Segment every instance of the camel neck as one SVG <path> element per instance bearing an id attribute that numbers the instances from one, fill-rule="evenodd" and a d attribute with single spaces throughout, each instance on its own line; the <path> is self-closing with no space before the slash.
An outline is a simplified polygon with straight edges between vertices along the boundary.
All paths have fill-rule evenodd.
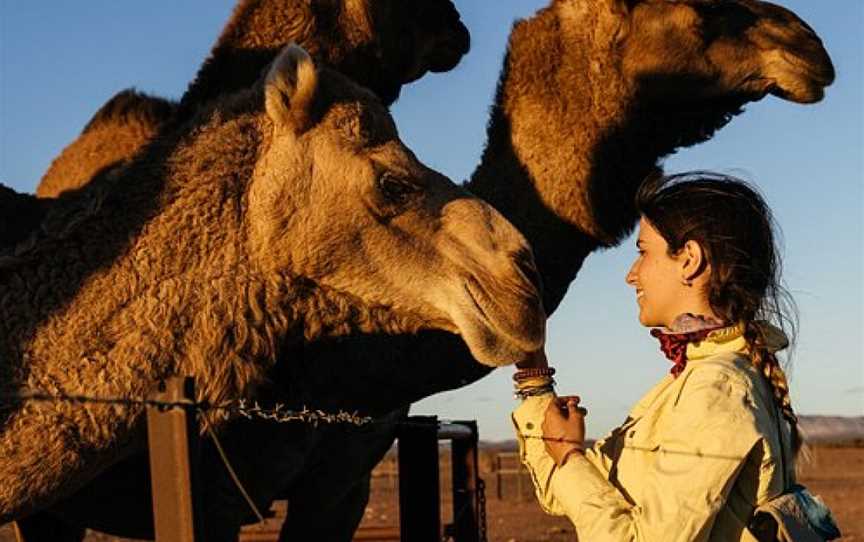
<path id="1" fill-rule="evenodd" d="M 550 65 L 550 58 L 573 58 L 574 54 L 565 52 L 551 11 L 546 11 L 514 28 L 488 131 L 488 143 L 480 164 L 469 183 L 470 190 L 490 203 L 519 229 L 532 245 L 544 285 L 544 303 L 548 314 L 557 307 L 588 254 L 599 247 L 614 245 L 632 230 L 636 216 L 633 201 L 638 183 L 656 169 L 657 151 L 649 145 L 641 145 L 627 107 L 630 102 L 628 91 L 612 75 L 614 66 Z M 609 58 L 609 53 L 593 55 L 581 51 L 576 57 L 588 63 L 590 58 Z M 588 43 L 566 46 L 590 51 Z"/>

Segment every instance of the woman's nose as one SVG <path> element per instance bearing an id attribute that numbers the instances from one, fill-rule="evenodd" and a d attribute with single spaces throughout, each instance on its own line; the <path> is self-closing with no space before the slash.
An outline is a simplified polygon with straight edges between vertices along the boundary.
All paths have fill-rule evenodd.
<path id="1" fill-rule="evenodd" d="M 636 273 L 635 269 L 636 265 L 635 262 L 628 271 L 625 277 L 625 281 L 628 285 L 632 286 L 636 286 Z"/>

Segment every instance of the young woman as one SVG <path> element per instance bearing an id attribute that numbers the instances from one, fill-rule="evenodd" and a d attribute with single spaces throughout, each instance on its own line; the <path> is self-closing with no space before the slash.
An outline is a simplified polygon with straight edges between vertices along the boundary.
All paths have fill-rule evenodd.
<path id="1" fill-rule="evenodd" d="M 517 393 L 524 400 L 512 415 L 523 459 L 531 474 L 542 506 L 549 513 L 569 516 L 581 541 L 726 541 L 776 539 L 777 524 L 755 510 L 794 488 L 794 459 L 802 443 L 785 376 L 774 354 L 789 343 L 782 329 L 792 327 L 791 302 L 779 283 L 780 262 L 775 244 L 770 211 L 761 197 L 740 180 L 699 172 L 644 185 L 636 199 L 641 218 L 637 244 L 638 255 L 625 280 L 635 290 L 640 324 L 650 328 L 673 365 L 670 372 L 633 407 L 626 422 L 590 448 L 584 447 L 584 415 L 578 397 L 555 397 L 552 390 L 554 370 L 545 365 L 545 356 L 531 368 L 521 368 L 514 377 Z"/>

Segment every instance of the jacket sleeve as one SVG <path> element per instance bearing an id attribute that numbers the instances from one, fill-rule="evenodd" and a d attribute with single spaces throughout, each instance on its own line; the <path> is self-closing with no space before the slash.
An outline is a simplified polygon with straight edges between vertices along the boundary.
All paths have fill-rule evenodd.
<path id="1" fill-rule="evenodd" d="M 707 540 L 714 522 L 750 452 L 759 439 L 745 387 L 734 376 L 710 366 L 688 372 L 678 400 L 662 417 L 662 426 L 639 431 L 647 434 L 626 435 L 625 454 L 648 454 L 633 463 L 639 467 L 639 490 L 627 491 L 636 497 L 625 496 L 608 479 L 608 474 L 598 467 L 597 449 L 570 458 L 563 468 L 557 468 L 547 454 L 545 460 L 534 454 L 524 454 L 525 459 L 544 468 L 534 470 L 547 477 L 537 489 L 549 512 L 565 514 L 572 521 L 581 540 L 599 541 L 684 542 Z"/>

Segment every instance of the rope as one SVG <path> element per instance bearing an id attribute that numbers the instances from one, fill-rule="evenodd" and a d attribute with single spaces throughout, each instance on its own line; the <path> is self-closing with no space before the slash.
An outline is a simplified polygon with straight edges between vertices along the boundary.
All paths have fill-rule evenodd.
<path id="1" fill-rule="evenodd" d="M 202 417 L 207 432 L 213 441 L 222 461 L 234 483 L 257 518 L 260 524 L 266 520 L 246 490 L 232 466 L 216 434 L 206 417 Z"/>

